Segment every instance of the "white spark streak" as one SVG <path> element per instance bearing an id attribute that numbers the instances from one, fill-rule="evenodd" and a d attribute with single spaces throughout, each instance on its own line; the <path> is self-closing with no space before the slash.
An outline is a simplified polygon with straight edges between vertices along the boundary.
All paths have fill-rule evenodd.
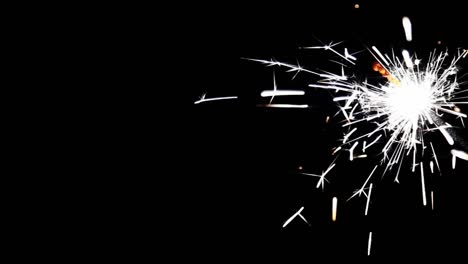
<path id="1" fill-rule="evenodd" d="M 456 165 L 456 157 L 452 152 L 452 168 L 455 169 Z"/>
<path id="2" fill-rule="evenodd" d="M 213 98 L 209 98 L 205 99 L 203 95 L 202 99 L 195 101 L 194 104 L 200 104 L 200 103 L 212 101 L 225 100 L 237 99 L 239 97 L 235 96 L 219 97 Z"/>
<path id="3" fill-rule="evenodd" d="M 372 237 L 372 232 L 370 232 L 369 235 L 368 242 L 367 255 L 370 256 L 371 249 Z"/>
<path id="4" fill-rule="evenodd" d="M 406 38 L 407 41 L 410 42 L 412 41 L 412 27 L 410 19 L 407 17 L 403 17 L 402 22 Z"/>
<path id="5" fill-rule="evenodd" d="M 374 46 L 372 46 L 372 48 L 382 60 L 387 66 L 389 65 L 388 61 L 387 61 L 378 49 Z"/>
<path id="6" fill-rule="evenodd" d="M 353 153 L 354 149 L 358 144 L 360 142 L 355 142 L 354 144 L 349 151 L 350 156 L 349 158 L 351 162 L 353 159 Z"/>
<path id="7" fill-rule="evenodd" d="M 261 92 L 261 96 L 263 97 L 282 96 L 291 96 L 300 95 L 304 95 L 305 93 L 304 91 L 294 90 L 266 90 Z"/>
<path id="8" fill-rule="evenodd" d="M 377 138 L 368 145 L 363 148 L 363 151 L 366 151 L 364 150 L 368 148 L 377 142 L 382 136 L 383 135 L 379 135 Z"/>
<path id="9" fill-rule="evenodd" d="M 333 155 L 342 149 L 342 147 L 337 147 L 339 148 L 336 148 L 332 154 Z"/>
<path id="10" fill-rule="evenodd" d="M 316 186 L 316 188 L 320 188 L 318 187 L 322 186 L 322 191 L 324 188 L 324 181 L 329 181 L 324 177 L 337 165 L 334 163 L 332 163 L 327 169 L 326 171 L 322 173 L 322 175 L 313 174 L 307 173 L 301 173 L 301 174 L 315 177 L 319 177 L 320 178 Z"/>
<path id="11" fill-rule="evenodd" d="M 367 197 L 367 199 L 365 211 L 365 214 L 367 217 L 368 211 L 370 200 L 372 188 L 372 183 L 370 183 L 369 189 L 369 193 Z"/>
<path id="12" fill-rule="evenodd" d="M 345 48 L 345 57 L 353 60 L 357 60 L 356 57 L 353 56 L 349 54 L 347 48 Z"/>
<path id="13" fill-rule="evenodd" d="M 403 50 L 402 53 L 405 63 L 406 64 L 408 68 L 413 68 L 413 62 L 412 62 L 408 51 L 407 50 Z"/>
<path id="14" fill-rule="evenodd" d="M 430 161 L 430 168 L 432 175 L 434 172 L 433 167 L 434 169 L 434 165 L 433 161 Z"/>
<path id="15" fill-rule="evenodd" d="M 367 183 L 377 168 L 378 166 L 377 164 L 375 167 L 362 186 L 359 190 L 355 191 L 353 195 L 349 198 L 348 198 L 347 202 L 348 201 L 357 195 L 359 195 L 360 196 L 363 192 L 365 196 L 367 196 L 364 190 Z"/>
<path id="16" fill-rule="evenodd" d="M 426 206 L 427 200 L 426 202 L 426 197 L 425 184 L 424 175 L 423 162 L 420 163 L 421 173 L 421 177 L 422 189 L 422 193 L 423 205 Z"/>
<path id="17" fill-rule="evenodd" d="M 434 209 L 434 200 L 433 191 L 431 191 L 431 207 L 433 211 Z"/>
<path id="18" fill-rule="evenodd" d="M 334 222 L 336 221 L 337 213 L 337 197 L 333 197 L 332 202 L 332 221 Z"/>
<path id="19" fill-rule="evenodd" d="M 452 149 L 454 150 L 451 150 L 452 155 L 461 159 L 468 161 L 468 153 L 467 153 L 463 151 Z"/>
<path id="20" fill-rule="evenodd" d="M 306 220 L 300 213 L 303 211 L 304 207 L 302 207 L 295 213 L 286 221 L 285 222 L 282 227 L 284 228 L 285 227 L 296 217 L 299 215 L 307 224 L 309 224 Z"/>
<path id="21" fill-rule="evenodd" d="M 453 138 L 452 138 L 444 127 L 440 127 L 439 130 L 440 130 L 442 134 L 450 145 L 453 145 L 454 143 L 454 142 Z"/>
<path id="22" fill-rule="evenodd" d="M 349 138 L 357 129 L 358 128 L 355 128 L 351 130 L 348 134 L 344 136 L 343 143 L 343 144 L 346 143 L 346 142 Z"/>
<path id="23" fill-rule="evenodd" d="M 277 108 L 306 108 L 310 107 L 306 104 L 260 104 L 256 106 L 260 107 Z"/>
<path id="24" fill-rule="evenodd" d="M 435 160 L 437 167 L 440 173 L 440 169 L 436 153 L 433 146 L 432 142 L 430 142 L 430 143 L 434 156 L 433 156 Z"/>

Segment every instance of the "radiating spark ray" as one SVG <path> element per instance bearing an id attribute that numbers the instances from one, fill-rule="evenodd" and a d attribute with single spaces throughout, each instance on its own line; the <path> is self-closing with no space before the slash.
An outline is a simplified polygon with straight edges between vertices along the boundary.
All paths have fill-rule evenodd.
<path id="1" fill-rule="evenodd" d="M 433 211 L 434 209 L 434 200 L 433 191 L 431 191 L 431 207 Z"/>
<path id="2" fill-rule="evenodd" d="M 402 53 L 405 63 L 408 68 L 413 68 L 413 62 L 412 62 L 408 51 L 407 50 L 403 50 Z"/>
<path id="3" fill-rule="evenodd" d="M 433 146 L 432 142 L 430 142 L 431 148 L 433 152 L 434 156 L 433 156 L 435 160 L 437 167 L 440 173 L 439 161 L 438 163 L 438 161 L 436 153 Z"/>
<path id="4" fill-rule="evenodd" d="M 457 158 L 452 152 L 452 169 L 455 169 L 456 165 L 456 158 Z"/>
<path id="5" fill-rule="evenodd" d="M 335 222 L 337 217 L 337 197 L 333 197 L 332 202 L 332 221 Z"/>
<path id="6" fill-rule="evenodd" d="M 353 153 L 354 149 L 358 144 L 360 142 L 355 142 L 353 146 L 351 147 L 349 151 L 350 156 L 349 160 L 350 159 L 351 162 L 353 159 Z"/>
<path id="7" fill-rule="evenodd" d="M 370 183 L 369 188 L 369 192 L 367 198 L 366 206 L 365 211 L 365 216 L 367 216 L 368 212 L 368 211 L 370 200 L 372 188 L 372 183 Z"/>
<path id="8" fill-rule="evenodd" d="M 306 104 L 258 104 L 257 107 L 277 108 L 307 108 L 310 107 Z"/>
<path id="9" fill-rule="evenodd" d="M 372 46 L 372 48 L 382 60 L 387 66 L 389 65 L 388 61 L 387 61 L 377 48 L 374 46 Z"/>
<path id="10" fill-rule="evenodd" d="M 440 130 L 442 134 L 450 145 L 453 145 L 454 144 L 454 140 L 453 139 L 449 134 L 445 128 L 441 127 L 438 129 Z"/>
<path id="11" fill-rule="evenodd" d="M 370 256 L 371 250 L 372 236 L 372 232 L 369 232 L 368 245 L 367 251 L 367 255 Z"/>
<path id="12" fill-rule="evenodd" d="M 261 96 L 264 97 L 283 96 L 287 96 L 304 95 L 305 93 L 304 91 L 294 90 L 266 90 L 261 92 Z"/>
<path id="13" fill-rule="evenodd" d="M 468 153 L 465 152 L 460 150 L 452 149 L 454 150 L 451 150 L 452 155 L 461 159 L 468 161 Z"/>
<path id="14" fill-rule="evenodd" d="M 407 17 L 403 17 L 402 22 L 406 38 L 407 41 L 410 42 L 412 41 L 412 27 L 410 19 Z"/>
<path id="15" fill-rule="evenodd" d="M 376 169 L 377 169 L 378 165 L 376 165 L 369 176 L 368 177 L 360 189 L 354 192 L 354 193 L 350 198 L 349 197 L 347 201 L 351 200 L 351 199 L 357 195 L 359 195 L 359 196 L 363 193 L 367 196 L 364 191 L 366 185 L 369 180 L 372 176 Z"/>
<path id="16" fill-rule="evenodd" d="M 333 155 L 342 149 L 342 147 L 337 147 L 339 148 L 336 148 L 332 154 Z"/>
<path id="17" fill-rule="evenodd" d="M 302 207 L 295 213 L 286 221 L 285 222 L 282 227 L 284 228 L 285 227 L 296 217 L 303 211 L 304 207 Z M 306 222 L 307 224 L 307 221 Z"/>
<path id="18" fill-rule="evenodd" d="M 426 206 L 427 200 L 426 202 L 426 197 L 425 184 L 424 175 L 423 162 L 420 163 L 421 173 L 421 177 L 422 189 L 422 193 L 423 205 Z"/>
<path id="19" fill-rule="evenodd" d="M 297 215 L 306 223 L 310 226 L 309 222 L 304 218 L 305 217 L 300 214 Z"/>
<path id="20" fill-rule="evenodd" d="M 434 164 L 433 161 L 430 161 L 430 169 L 432 174 L 434 173 L 434 169 L 433 171 L 434 168 Z"/>
<path id="21" fill-rule="evenodd" d="M 346 143 L 346 142 L 349 138 L 357 129 L 358 128 L 353 128 L 355 129 L 352 129 L 349 133 L 345 135 L 343 140 L 343 144 Z"/>
<path id="22" fill-rule="evenodd" d="M 214 101 L 225 100 L 229 100 L 236 99 L 239 97 L 235 96 L 228 96 L 226 97 L 207 98 L 203 98 L 194 102 L 194 104 L 199 104 L 205 102 Z"/>
<path id="23" fill-rule="evenodd" d="M 377 138 L 364 148 L 362 149 L 364 150 L 368 148 L 377 142 L 382 136 L 383 135 L 379 135 Z"/>

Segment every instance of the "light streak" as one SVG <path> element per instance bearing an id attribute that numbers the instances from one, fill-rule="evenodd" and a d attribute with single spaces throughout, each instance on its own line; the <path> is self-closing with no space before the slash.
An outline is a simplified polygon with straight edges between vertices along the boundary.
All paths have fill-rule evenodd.
<path id="1" fill-rule="evenodd" d="M 337 197 L 333 197 L 332 202 L 332 221 L 334 222 L 336 221 L 337 213 Z"/>

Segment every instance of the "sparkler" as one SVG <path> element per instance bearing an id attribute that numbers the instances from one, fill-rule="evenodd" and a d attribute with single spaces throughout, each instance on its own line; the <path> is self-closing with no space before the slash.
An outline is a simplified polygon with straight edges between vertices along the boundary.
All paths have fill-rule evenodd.
<path id="1" fill-rule="evenodd" d="M 468 117 L 456 105 L 468 104 L 468 101 L 460 101 L 460 94 L 468 90 L 462 90 L 457 80 L 457 63 L 468 54 L 467 50 L 459 51 L 452 57 L 446 52 L 431 52 L 427 58 L 420 58 L 406 50 L 402 50 L 400 56 L 393 51 L 391 55 L 383 54 L 375 45 L 368 50 L 376 60 L 372 68 L 386 78 L 386 82 L 380 83 L 359 82 L 353 78 L 354 74 L 346 74 L 343 66 L 358 64 L 358 59 L 346 47 L 341 54 L 337 49 L 341 42 L 335 43 L 331 42 L 327 45 L 302 47 L 306 50 L 324 50 L 341 59 L 341 71 L 336 73 L 323 70 L 310 71 L 297 64 L 292 64 L 270 60 L 243 58 L 248 60 L 262 63 L 269 67 L 273 66 L 286 68 L 286 72 L 295 72 L 294 79 L 300 72 L 309 73 L 321 79 L 315 83 L 310 83 L 309 87 L 316 89 L 334 91 L 333 101 L 338 105 L 339 110 L 337 114 L 342 114 L 344 118 L 343 128 L 348 128 L 342 139 L 342 143 L 334 148 L 332 156 L 344 149 L 349 151 L 349 160 L 367 157 L 366 150 L 371 148 L 376 149 L 383 155 L 380 164 L 376 165 L 360 189 L 356 190 L 347 201 L 362 194 L 366 197 L 365 216 L 368 212 L 373 184 L 369 182 L 372 176 L 381 165 L 383 169 L 382 176 L 396 168 L 395 182 L 399 182 L 398 178 L 402 165 L 406 159 L 410 159 L 413 173 L 418 165 L 420 166 L 423 206 L 427 204 L 423 160 L 427 142 L 426 134 L 439 131 L 449 145 L 455 145 L 455 140 L 449 129 L 453 126 L 447 121 L 449 116 L 459 119 L 464 127 L 463 119 Z M 307 104 L 298 105 L 290 104 L 271 104 L 275 96 L 305 95 L 304 91 L 288 90 L 277 90 L 275 78 L 274 89 L 261 92 L 261 97 L 271 97 L 270 103 L 256 105 L 262 107 L 299 108 L 308 108 Z M 315 187 L 324 189 L 325 177 L 336 165 L 335 160 L 322 175 L 306 173 L 302 174 L 320 178 Z M 431 174 L 434 174 L 434 162 L 439 172 L 441 171 L 438 159 L 433 146 L 433 142 L 429 141 L 430 149 L 432 153 L 429 163 Z M 404 17 L 402 21 L 406 39 L 410 43 L 413 38 L 410 18 Z M 455 169 L 457 158 L 468 160 L 468 154 L 460 150 L 452 149 L 452 168 Z M 332 220 L 336 221 L 337 200 L 334 196 L 332 203 Z M 283 228 L 297 216 L 307 222 L 300 213 L 303 207 L 284 223 Z M 368 242 L 367 254 L 370 255 L 372 236 L 370 231 Z M 433 191 L 430 191 L 431 206 L 434 211 L 434 202 Z M 327 115 L 326 124 L 331 120 Z M 362 140 L 362 148 L 357 147 Z M 211 100 L 202 98 L 203 101 Z"/>

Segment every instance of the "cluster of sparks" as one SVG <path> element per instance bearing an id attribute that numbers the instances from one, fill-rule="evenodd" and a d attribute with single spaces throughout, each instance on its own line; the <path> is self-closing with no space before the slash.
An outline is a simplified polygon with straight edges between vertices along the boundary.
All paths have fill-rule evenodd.
<path id="1" fill-rule="evenodd" d="M 439 132 L 451 147 L 456 143 L 449 130 L 454 126 L 447 122 L 447 114 L 457 118 L 464 128 L 464 118 L 468 118 L 456 105 L 468 104 L 460 95 L 468 90 L 462 90 L 457 79 L 457 63 L 468 55 L 468 50 L 460 50 L 454 57 L 445 52 L 432 52 L 426 59 L 419 59 L 415 54 L 411 55 L 407 50 L 402 50 L 400 55 L 393 53 L 391 55 L 383 54 L 373 45 L 369 51 L 376 60 L 372 68 L 388 80 L 382 84 L 373 84 L 366 81 L 358 82 L 345 73 L 343 64 L 339 73 L 306 70 L 301 65 L 279 62 L 275 60 L 246 59 L 267 65 L 286 68 L 288 72 L 295 72 L 294 77 L 301 72 L 312 74 L 319 77 L 321 81 L 307 86 L 317 89 L 324 89 L 334 92 L 333 101 L 338 104 L 339 112 L 344 118 L 342 126 L 346 131 L 340 145 L 333 149 L 332 155 L 338 155 L 322 174 L 301 173 L 318 178 L 316 188 L 325 188 L 326 176 L 335 166 L 339 153 L 349 151 L 349 160 L 367 157 L 366 150 L 372 147 L 378 147 L 382 157 L 380 163 L 373 168 L 366 180 L 347 200 L 363 195 L 367 198 L 364 214 L 368 215 L 370 199 L 373 185 L 370 181 L 378 168 L 383 167 L 383 174 L 392 171 L 396 182 L 400 182 L 398 178 L 402 165 L 406 159 L 410 160 L 413 173 L 419 165 L 420 170 L 423 206 L 427 205 L 424 175 L 425 167 L 429 166 L 431 173 L 434 173 L 434 162 L 440 173 L 439 162 L 432 142 L 425 142 L 425 134 L 432 132 Z M 261 96 L 270 98 L 269 104 L 257 105 L 261 107 L 308 108 L 308 104 L 273 104 L 273 99 L 277 96 L 303 96 L 305 91 L 291 90 L 278 90 L 274 77 L 273 90 L 262 91 Z M 355 65 L 358 59 L 345 48 L 343 54 L 337 51 L 338 42 L 326 45 L 306 47 L 302 49 L 321 49 L 332 53 L 342 59 L 343 63 Z M 468 160 L 468 154 L 462 150 L 452 149 L 452 168 L 455 169 L 456 159 Z M 412 41 L 411 21 L 405 16 L 402 21 L 407 42 Z M 285 228 L 295 217 L 300 217 L 308 224 L 307 220 L 301 215 L 304 206 L 283 224 Z M 337 198 L 334 196 L 332 204 L 332 220 L 336 222 Z M 430 151 L 432 154 L 428 164 L 421 161 L 425 151 Z M 373 233 L 369 232 L 368 256 Z M 430 198 L 433 209 L 433 191 L 430 191 Z M 216 99 L 234 99 L 238 97 L 215 98 Z M 210 100 L 203 98 L 195 104 Z"/>

